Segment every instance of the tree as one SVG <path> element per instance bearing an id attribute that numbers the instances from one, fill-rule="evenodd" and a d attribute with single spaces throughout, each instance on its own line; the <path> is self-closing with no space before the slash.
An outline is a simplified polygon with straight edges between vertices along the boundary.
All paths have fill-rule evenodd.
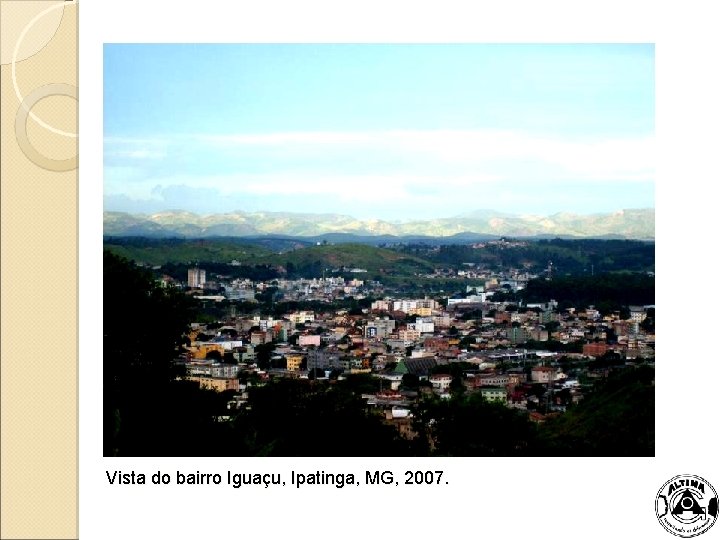
<path id="1" fill-rule="evenodd" d="M 644 332 L 651 333 L 655 333 L 654 309 L 652 309 L 652 315 L 649 309 L 646 318 L 638 325 Z"/>
<path id="2" fill-rule="evenodd" d="M 450 384 L 449 388 L 451 395 L 456 397 L 464 394 L 466 390 L 463 381 L 461 374 L 460 376 L 454 376 Z"/>
<path id="3" fill-rule="evenodd" d="M 270 362 L 271 354 L 274 349 L 274 345 L 271 343 L 264 344 L 259 344 L 255 346 L 256 362 L 260 369 L 265 370 L 270 367 Z"/>
<path id="4" fill-rule="evenodd" d="M 544 324 L 546 330 L 550 333 L 554 332 L 559 328 L 560 324 L 558 321 L 550 321 Z"/>
<path id="5" fill-rule="evenodd" d="M 323 378 L 325 375 L 325 370 L 324 370 L 320 368 L 313 368 L 309 371 L 308 375 L 308 379 L 313 380 L 319 378 Z"/>
<path id="6" fill-rule="evenodd" d="M 363 456 L 408 455 L 407 442 L 400 438 L 395 427 L 384 425 L 381 418 L 368 412 L 363 399 L 349 386 L 358 383 L 350 379 L 329 384 L 299 380 L 280 380 L 250 390 L 248 408 L 240 412 L 233 424 L 234 436 L 230 443 L 242 455 L 288 456 Z"/>
<path id="7" fill-rule="evenodd" d="M 106 251 L 103 256 L 104 317 L 103 334 L 103 403 L 104 431 L 103 452 L 105 456 L 120 455 L 164 456 L 179 455 L 212 455 L 217 453 L 226 428 L 215 423 L 214 416 L 226 413 L 226 407 L 213 391 L 201 390 L 197 383 L 175 379 L 185 371 L 175 366 L 174 359 L 184 341 L 184 336 L 195 313 L 193 300 L 174 289 L 165 289 L 158 287 L 150 273 L 135 266 L 132 262 Z"/>
<path id="8" fill-rule="evenodd" d="M 597 383 L 591 392 L 578 404 L 559 417 L 545 423 L 540 433 L 542 437 L 536 455 L 570 456 L 655 456 L 654 442 L 655 436 L 655 401 L 654 368 L 639 367 L 614 371 L 608 378 Z"/>
<path id="9" fill-rule="evenodd" d="M 138 268 L 130 262 L 105 251 L 104 256 L 103 278 L 104 282 L 104 370 L 105 384 L 112 388 L 117 385 L 123 385 L 140 374 L 157 382 L 173 380 L 177 373 L 172 362 L 175 353 L 184 342 L 192 311 L 191 302 L 188 298 L 174 289 L 164 289 L 157 286 L 149 273 Z M 126 325 L 131 322 L 133 326 L 133 332 L 126 332 Z"/>
<path id="10" fill-rule="evenodd" d="M 444 456 L 513 456 L 532 455 L 535 437 L 534 428 L 525 416 L 500 404 L 486 402 L 478 392 L 465 395 L 456 395 L 449 400 L 427 399 L 421 401 L 414 411 L 413 429 L 419 434 L 419 440 L 431 442 L 432 454 Z"/>
<path id="11" fill-rule="evenodd" d="M 419 386 L 419 377 L 416 375 L 411 373 L 407 373 L 403 375 L 401 385 L 404 388 L 408 390 L 417 390 Z"/>

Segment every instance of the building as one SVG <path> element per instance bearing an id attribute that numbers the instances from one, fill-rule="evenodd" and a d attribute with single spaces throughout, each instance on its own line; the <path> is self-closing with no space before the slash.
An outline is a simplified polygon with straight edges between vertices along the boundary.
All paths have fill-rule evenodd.
<path id="1" fill-rule="evenodd" d="M 532 382 L 545 383 L 551 382 L 555 379 L 555 375 L 556 371 L 554 368 L 545 366 L 536 366 L 531 369 L 531 378 Z"/>
<path id="2" fill-rule="evenodd" d="M 218 392 L 229 390 L 239 391 L 239 380 L 236 378 L 217 378 L 198 376 L 191 376 L 186 378 L 188 380 L 198 382 L 201 388 L 214 390 Z"/>
<path id="3" fill-rule="evenodd" d="M 583 355 L 596 357 L 600 357 L 604 355 L 608 350 L 607 343 L 603 342 L 592 342 L 594 343 L 583 344 Z"/>
<path id="4" fill-rule="evenodd" d="M 509 385 L 517 386 L 527 381 L 527 374 L 523 371 L 517 371 L 511 370 L 507 372 L 508 382 Z"/>
<path id="5" fill-rule="evenodd" d="M 225 295 L 228 300 L 232 300 L 250 302 L 256 302 L 254 289 L 250 288 L 235 288 L 231 287 L 224 289 Z"/>
<path id="6" fill-rule="evenodd" d="M 320 346 L 321 336 L 319 335 L 310 335 L 304 334 L 299 336 L 298 343 L 301 346 L 309 346 L 313 345 L 318 347 Z"/>
<path id="7" fill-rule="evenodd" d="M 193 268 L 188 268 L 188 286 L 191 288 L 203 288 L 206 282 L 206 271 L 197 267 Z"/>
<path id="8" fill-rule="evenodd" d="M 433 389 L 442 392 L 444 392 L 448 390 L 452 381 L 452 376 L 445 374 L 435 374 L 430 376 L 429 380 L 432 385 Z"/>
<path id="9" fill-rule="evenodd" d="M 482 292 L 478 294 L 469 295 L 463 298 L 448 298 L 448 307 L 456 305 L 475 304 L 479 304 L 483 303 L 487 301 L 487 296 L 485 292 Z"/>
<path id="10" fill-rule="evenodd" d="M 404 358 L 398 362 L 394 372 L 402 375 L 408 373 L 416 375 L 419 377 L 427 377 L 433 368 L 437 366 L 437 361 L 432 357 L 422 357 L 420 358 Z"/>
<path id="11" fill-rule="evenodd" d="M 422 317 L 416 319 L 416 322 L 407 324 L 407 330 L 415 330 L 421 333 L 434 333 L 434 323 L 432 318 L 420 318 Z"/>
<path id="12" fill-rule="evenodd" d="M 340 354 L 336 352 L 332 352 L 320 349 L 318 350 L 310 350 L 307 356 L 307 367 L 309 371 L 314 368 L 325 369 L 336 369 L 340 367 Z"/>
<path id="13" fill-rule="evenodd" d="M 485 386 L 480 389 L 481 394 L 484 399 L 490 402 L 494 402 L 507 403 L 507 390 L 503 387 Z"/>
<path id="14" fill-rule="evenodd" d="M 268 332 L 252 332 L 250 336 L 250 345 L 257 345 L 272 342 L 272 336 L 268 337 Z"/>
<path id="15" fill-rule="evenodd" d="M 246 363 L 254 363 L 256 359 L 256 356 L 254 348 L 252 345 L 248 345 L 239 351 L 239 361 Z"/>
<path id="16" fill-rule="evenodd" d="M 226 351 L 231 351 L 237 348 L 242 347 L 243 343 L 242 340 L 226 338 L 215 338 L 210 342 L 206 344 L 211 345 L 218 345 L 222 347 Z M 198 345 L 202 345 L 199 342 Z"/>
<path id="17" fill-rule="evenodd" d="M 216 363 L 191 363 L 187 365 L 187 374 L 191 376 L 195 376 L 217 378 L 236 378 L 239 371 L 239 366 L 234 364 Z"/>
<path id="18" fill-rule="evenodd" d="M 314 312 L 310 311 L 301 311 L 297 312 L 291 313 L 284 316 L 294 324 L 304 324 L 308 322 L 314 322 L 315 318 Z"/>
<path id="19" fill-rule="evenodd" d="M 286 355 L 286 367 L 288 371 L 299 371 L 302 363 L 303 357 L 302 355 Z"/>
<path id="20" fill-rule="evenodd" d="M 225 351 L 225 349 L 222 344 L 216 343 L 202 343 L 197 345 L 197 349 L 195 350 L 193 355 L 195 359 L 203 359 L 207 358 L 208 353 L 214 351 L 218 353 L 222 356 Z"/>
<path id="21" fill-rule="evenodd" d="M 419 331 L 413 329 L 407 328 L 408 329 L 398 330 L 398 338 L 406 343 L 411 343 L 415 341 L 420 339 L 420 335 L 421 335 Z"/>
<path id="22" fill-rule="evenodd" d="M 480 375 L 475 378 L 476 386 L 481 387 L 503 387 L 509 384 L 509 376 L 505 374 L 488 374 L 486 375 Z"/>
<path id="23" fill-rule="evenodd" d="M 364 336 L 371 339 L 383 339 L 389 336 L 395 329 L 396 321 L 386 317 L 382 319 L 376 319 L 368 323 L 364 328 Z"/>
<path id="24" fill-rule="evenodd" d="M 645 320 L 647 314 L 643 306 L 629 306 L 630 315 L 630 319 L 632 322 L 639 323 Z"/>
<path id="25" fill-rule="evenodd" d="M 393 302 L 393 311 L 403 312 L 409 314 L 414 314 L 422 316 L 429 316 L 434 309 L 437 309 L 437 302 L 434 300 L 425 298 L 427 299 L 405 300 L 398 300 Z"/>
<path id="26" fill-rule="evenodd" d="M 523 343 L 527 342 L 530 337 L 530 333 L 527 328 L 520 326 L 514 326 L 508 329 L 508 338 L 513 346 Z"/>

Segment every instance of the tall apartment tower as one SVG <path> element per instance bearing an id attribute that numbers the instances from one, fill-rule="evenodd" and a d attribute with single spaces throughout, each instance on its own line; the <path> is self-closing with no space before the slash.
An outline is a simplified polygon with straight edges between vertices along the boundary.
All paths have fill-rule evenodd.
<path id="1" fill-rule="evenodd" d="M 196 268 L 188 268 L 188 286 L 191 288 L 203 288 L 206 281 L 206 271 L 202 269 Z"/>

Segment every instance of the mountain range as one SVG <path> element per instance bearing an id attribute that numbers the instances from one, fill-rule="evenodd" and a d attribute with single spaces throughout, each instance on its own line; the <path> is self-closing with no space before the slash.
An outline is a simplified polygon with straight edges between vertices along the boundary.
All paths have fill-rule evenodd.
<path id="1" fill-rule="evenodd" d="M 201 215 L 183 211 L 167 211 L 148 215 L 117 212 L 104 212 L 104 235 L 111 236 L 177 237 L 196 238 L 219 236 L 245 237 L 274 236 L 314 237 L 331 234 L 345 234 L 374 237 L 384 236 L 393 237 L 421 236 L 434 237 L 449 237 L 467 234 L 521 237 L 563 237 L 600 238 L 604 237 L 653 240 L 655 235 L 655 209 L 626 209 L 615 212 L 584 215 L 569 213 L 557 213 L 546 216 L 497 212 L 492 210 L 479 210 L 447 218 L 394 222 L 374 219 L 362 220 L 348 215 L 275 212 L 249 212 L 239 211 L 221 214 Z"/>

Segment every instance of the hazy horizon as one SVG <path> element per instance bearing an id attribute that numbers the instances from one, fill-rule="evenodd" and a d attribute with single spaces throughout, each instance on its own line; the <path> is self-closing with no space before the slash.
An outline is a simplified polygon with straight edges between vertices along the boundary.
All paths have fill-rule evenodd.
<path id="1" fill-rule="evenodd" d="M 584 215 L 654 207 L 654 46 L 650 44 L 508 45 L 478 44 L 413 45 L 139 45 L 107 44 L 104 52 L 105 210 L 149 214 L 178 209 L 204 215 L 236 212 L 330 213 L 392 222 L 446 218 L 485 208 L 513 214 L 546 215 L 567 212 Z"/>
<path id="2" fill-rule="evenodd" d="M 236 209 L 219 212 L 196 212 L 191 210 L 179 208 L 169 208 L 152 212 L 132 212 L 121 210 L 110 210 L 105 207 L 104 212 L 127 213 L 133 215 L 143 215 L 147 216 L 166 213 L 188 213 L 202 217 L 222 215 L 229 215 L 238 213 L 249 214 L 284 214 L 307 215 L 341 215 L 366 220 L 379 220 L 391 223 L 403 223 L 424 220 L 419 218 L 397 219 L 383 219 L 376 217 L 360 218 L 350 213 L 327 211 L 312 212 L 299 210 L 252 210 Z M 525 212 L 521 213 L 505 212 L 488 208 L 479 208 L 461 213 L 436 216 L 428 219 L 452 219 L 482 212 L 512 216 L 531 216 L 544 217 L 559 214 L 571 214 L 582 216 L 617 214 L 627 211 L 655 211 L 654 206 L 641 208 L 620 208 L 603 212 L 581 212 L 563 211 L 544 214 Z"/>

